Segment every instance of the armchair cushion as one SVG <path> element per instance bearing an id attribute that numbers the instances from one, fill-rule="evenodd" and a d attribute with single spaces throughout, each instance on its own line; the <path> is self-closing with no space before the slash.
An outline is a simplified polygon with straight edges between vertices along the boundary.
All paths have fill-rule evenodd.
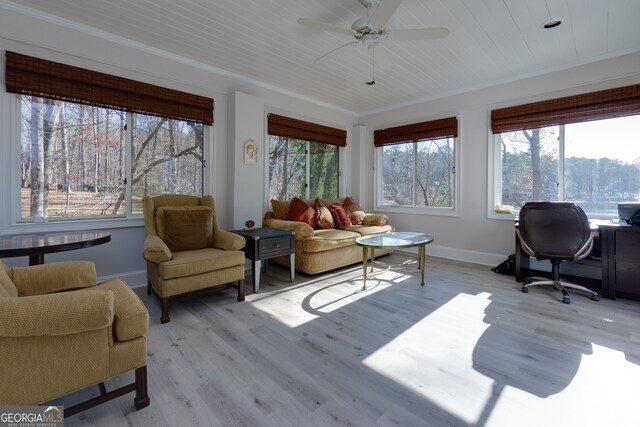
<path id="1" fill-rule="evenodd" d="M 114 297 L 112 292 L 106 291 L 87 292 L 83 290 L 42 295 L 11 298 L 0 298 L 0 337 L 62 336 L 101 329 L 108 327 L 113 321 L 113 305 Z"/>
<path id="2" fill-rule="evenodd" d="M 229 251 L 213 248 L 204 249 L 173 253 L 172 259 L 159 265 L 159 276 L 164 280 L 194 275 L 228 268 L 240 265 L 244 265 L 244 253 L 241 251 Z"/>
<path id="3" fill-rule="evenodd" d="M 158 209 L 157 220 L 157 228 L 159 236 L 166 244 L 171 252 L 180 251 L 200 249 L 210 246 L 213 220 L 213 211 L 208 206 L 185 206 L 183 207 L 163 207 Z"/>
<path id="4" fill-rule="evenodd" d="M 6 264 L 0 260 L 0 298 L 5 297 L 18 297 L 18 291 L 15 285 L 9 276 L 6 270 L 7 268 Z"/>
<path id="5" fill-rule="evenodd" d="M 147 309 L 131 288 L 119 279 L 111 279 L 101 283 L 96 287 L 88 289 L 87 291 L 111 291 L 113 294 L 113 308 L 114 312 L 113 327 L 114 338 L 118 341 L 127 341 L 144 335 L 148 329 L 149 323 L 149 317 Z"/>
<path id="6" fill-rule="evenodd" d="M 97 285 L 97 278 L 94 264 L 89 261 L 64 261 L 26 267 L 15 267 L 11 269 L 12 278 L 20 296 L 40 295 L 68 290 L 90 287 Z"/>

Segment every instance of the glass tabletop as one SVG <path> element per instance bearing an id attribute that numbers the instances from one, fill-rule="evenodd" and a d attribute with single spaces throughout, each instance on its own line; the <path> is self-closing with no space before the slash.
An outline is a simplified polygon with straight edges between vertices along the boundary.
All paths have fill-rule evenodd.
<path id="1" fill-rule="evenodd" d="M 434 239 L 432 235 L 416 232 L 391 232 L 367 236 L 363 236 L 356 239 L 356 245 L 363 247 L 380 248 L 393 247 L 397 248 L 410 247 L 424 245 L 431 243 Z"/>

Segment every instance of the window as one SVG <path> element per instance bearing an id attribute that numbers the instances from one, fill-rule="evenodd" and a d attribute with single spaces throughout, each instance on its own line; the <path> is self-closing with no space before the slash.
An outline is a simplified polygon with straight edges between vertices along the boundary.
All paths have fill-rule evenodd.
<path id="1" fill-rule="evenodd" d="M 381 130 L 374 133 L 374 143 L 376 147 L 377 169 L 376 191 L 378 208 L 412 208 L 422 212 L 449 214 L 455 213 L 457 186 L 455 173 L 457 161 L 457 118 L 453 117 L 434 121 L 419 123 Z"/>
<path id="2" fill-rule="evenodd" d="M 496 135 L 495 147 L 496 153 L 496 211 L 507 213 L 518 210 L 526 202 L 532 200 L 570 200 L 580 205 L 590 217 L 609 218 L 617 217 L 617 203 L 640 199 L 640 146 L 637 135 L 640 135 L 640 115 L 509 132 Z"/>
<path id="3" fill-rule="evenodd" d="M 491 111 L 491 126 L 494 137 L 490 162 L 489 217 L 508 218 L 529 200 L 568 200 L 580 205 L 591 218 L 617 218 L 617 206 L 620 202 L 640 200 L 640 147 L 637 136 L 640 132 L 640 84 L 499 109 Z"/>
<path id="4" fill-rule="evenodd" d="M 142 214 L 142 198 L 147 195 L 166 193 L 203 194 L 203 147 L 204 125 L 195 123 L 139 114 L 37 97 L 21 96 L 21 220 L 30 220 L 35 217 L 62 218 L 83 218 Z M 131 167 L 127 167 L 129 156 Z"/>
<path id="5" fill-rule="evenodd" d="M 20 143 L 20 212 L 17 217 L 18 222 L 34 221 L 38 218 L 63 219 L 119 217 L 142 213 L 143 196 L 168 192 L 202 195 L 203 189 L 204 145 L 206 126 L 213 124 L 213 99 L 42 59 L 7 51 L 5 65 L 6 92 L 16 94 L 18 116 L 20 120 L 19 135 L 15 140 Z"/>
<path id="6" fill-rule="evenodd" d="M 339 162 L 339 148 L 346 146 L 346 131 L 339 129 L 274 114 L 268 114 L 269 151 L 269 168 L 268 172 L 269 194 L 269 199 L 285 200 L 297 197 L 307 199 L 318 198 L 338 198 L 340 177 Z"/>

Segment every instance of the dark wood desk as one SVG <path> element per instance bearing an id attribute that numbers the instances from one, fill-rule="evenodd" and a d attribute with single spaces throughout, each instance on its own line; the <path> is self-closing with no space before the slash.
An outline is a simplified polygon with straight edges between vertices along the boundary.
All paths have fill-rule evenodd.
<path id="1" fill-rule="evenodd" d="M 295 277 L 295 233 L 291 231 L 281 230 L 269 228 L 257 228 L 250 230 L 234 230 L 231 231 L 244 237 L 246 241 L 246 245 L 243 249 L 247 258 L 251 260 L 252 264 L 253 282 L 253 290 L 255 294 L 259 291 L 260 273 L 263 260 L 266 272 L 267 259 L 279 256 L 290 255 L 290 273 L 292 283 Z"/>
<path id="2" fill-rule="evenodd" d="M 569 280 L 590 287 L 600 287 L 602 296 L 609 299 L 613 299 L 617 297 L 640 300 L 640 227 L 631 226 L 621 223 L 597 222 L 598 228 L 598 234 L 594 241 L 594 249 L 591 255 L 591 259 L 600 259 L 601 280 L 572 276 L 566 276 Z M 519 240 L 516 234 L 516 281 L 521 282 L 526 275 L 539 275 L 540 272 L 529 269 L 529 257 L 521 248 Z"/>
<path id="3" fill-rule="evenodd" d="M 47 254 L 73 250 L 104 244 L 111 240 L 111 235 L 107 232 L 84 231 L 80 232 L 51 232 L 0 236 L 0 258 L 27 256 L 29 257 L 29 265 L 36 265 L 44 263 L 44 255 Z"/>

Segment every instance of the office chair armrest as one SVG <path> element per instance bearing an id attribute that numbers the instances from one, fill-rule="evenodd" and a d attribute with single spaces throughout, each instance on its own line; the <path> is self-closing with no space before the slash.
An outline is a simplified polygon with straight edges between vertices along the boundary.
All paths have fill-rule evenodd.
<path id="1" fill-rule="evenodd" d="M 591 252 L 593 248 L 594 240 L 595 235 L 597 234 L 598 228 L 594 226 L 591 226 L 590 236 L 583 246 L 578 250 L 573 260 L 580 260 L 586 258 Z"/>
<path id="2" fill-rule="evenodd" d="M 522 250 L 530 256 L 535 256 L 533 250 L 526 242 L 522 237 L 519 229 L 516 228 L 516 234 L 519 240 Z"/>

